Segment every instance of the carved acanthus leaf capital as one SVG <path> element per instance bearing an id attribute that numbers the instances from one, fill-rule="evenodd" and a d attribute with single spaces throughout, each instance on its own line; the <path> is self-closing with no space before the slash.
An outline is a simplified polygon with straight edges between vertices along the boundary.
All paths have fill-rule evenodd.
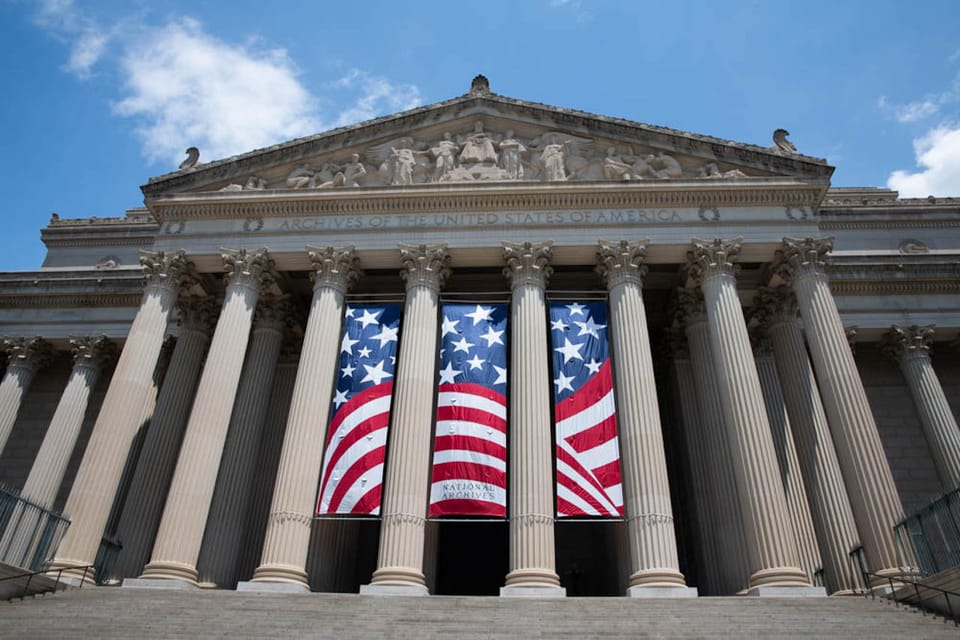
<path id="1" fill-rule="evenodd" d="M 753 323 L 767 328 L 782 322 L 795 320 L 799 312 L 795 295 L 791 289 L 784 285 L 773 287 L 760 287 L 749 313 L 750 319 Z"/>
<path id="2" fill-rule="evenodd" d="M 756 323 L 748 328 L 748 334 L 755 357 L 773 357 L 772 345 L 765 325 Z"/>
<path id="3" fill-rule="evenodd" d="M 192 270 L 192 264 L 186 258 L 185 251 L 179 250 L 172 252 L 140 250 L 140 263 L 144 271 L 145 285 L 150 286 L 162 287 L 174 293 L 181 285 L 188 272 Z"/>
<path id="4" fill-rule="evenodd" d="M 704 240 L 695 238 L 691 240 L 692 250 L 687 252 L 687 263 L 683 269 L 685 282 L 688 287 L 700 285 L 707 279 L 723 275 L 736 276 L 740 267 L 733 262 L 740 250 L 742 241 L 741 237 L 730 239 L 717 238 L 710 240 Z"/>
<path id="5" fill-rule="evenodd" d="M 406 283 L 407 290 L 420 286 L 427 287 L 438 292 L 452 272 L 449 267 L 450 257 L 445 244 L 431 245 L 401 245 L 399 247 L 401 254 L 401 277 Z"/>
<path id="6" fill-rule="evenodd" d="M 698 288 L 692 288 L 680 287 L 675 290 L 675 295 L 672 304 L 671 313 L 673 320 L 673 326 L 679 329 L 684 329 L 692 316 L 706 315 L 705 304 L 702 289 Z"/>
<path id="7" fill-rule="evenodd" d="M 197 331 L 209 335 L 214 328 L 217 318 L 217 307 L 215 297 L 209 296 L 191 296 L 181 297 L 178 302 L 179 316 L 179 324 L 184 330 Z"/>
<path id="8" fill-rule="evenodd" d="M 621 284 L 635 284 L 640 287 L 647 271 L 647 267 L 644 263 L 646 256 L 647 242 L 630 242 L 623 240 L 618 242 L 612 242 L 600 241 L 597 252 L 597 259 L 598 263 L 595 270 L 605 283 L 609 290 Z"/>
<path id="9" fill-rule="evenodd" d="M 311 277 L 314 283 L 314 290 L 322 287 L 335 289 L 341 293 L 345 293 L 356 284 L 363 272 L 359 269 L 359 261 L 353 246 L 319 248 L 307 245 L 306 249 L 312 266 Z"/>
<path id="10" fill-rule="evenodd" d="M 47 365 L 52 358 L 51 344 L 39 337 L 21 338 L 7 338 L 3 340 L 8 359 L 8 367 L 19 367 L 35 371 Z"/>
<path id="11" fill-rule="evenodd" d="M 221 257 L 224 263 L 225 279 L 228 287 L 238 287 L 247 288 L 259 293 L 262 286 L 268 283 L 272 284 L 274 280 L 273 269 L 274 265 L 266 248 L 261 248 L 254 250 L 221 248 Z"/>
<path id="12" fill-rule="evenodd" d="M 881 346 L 882 353 L 896 362 L 901 363 L 911 358 L 925 358 L 929 357 L 934 331 L 934 325 L 927 325 L 923 326 L 913 325 L 908 327 L 899 325 L 892 325 L 889 331 L 884 334 Z"/>
<path id="13" fill-rule="evenodd" d="M 827 253 L 833 250 L 833 237 L 816 239 L 812 238 L 802 239 L 783 237 L 781 249 L 777 253 L 771 268 L 771 273 L 785 283 L 790 283 L 793 278 L 812 275 L 825 275 Z"/>
<path id="14" fill-rule="evenodd" d="M 116 345 L 104 336 L 94 337 L 69 337 L 75 367 L 84 367 L 96 369 L 104 366 L 116 357 L 117 353 Z"/>
<path id="15" fill-rule="evenodd" d="M 275 296 L 270 295 L 261 297 L 254 312 L 254 330 L 266 329 L 282 332 L 296 324 L 296 317 L 297 309 L 290 295 Z"/>
<path id="16" fill-rule="evenodd" d="M 510 281 L 512 290 L 521 286 L 530 285 L 544 290 L 553 271 L 549 263 L 552 258 L 552 242 L 536 243 L 527 242 L 521 243 L 506 242 L 502 242 L 504 259 L 506 265 L 503 270 L 504 276 Z"/>

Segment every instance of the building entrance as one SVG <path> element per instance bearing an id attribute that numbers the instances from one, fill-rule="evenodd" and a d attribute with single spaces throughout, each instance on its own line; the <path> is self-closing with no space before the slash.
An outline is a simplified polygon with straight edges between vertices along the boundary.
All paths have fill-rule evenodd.
<path id="1" fill-rule="evenodd" d="M 508 523 L 503 521 L 489 521 L 437 522 L 437 571 L 435 595 L 498 595 L 509 568 Z"/>

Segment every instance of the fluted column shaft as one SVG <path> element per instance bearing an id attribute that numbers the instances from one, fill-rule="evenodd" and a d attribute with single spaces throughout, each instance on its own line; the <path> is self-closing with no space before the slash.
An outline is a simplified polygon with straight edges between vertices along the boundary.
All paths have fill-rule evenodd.
<path id="1" fill-rule="evenodd" d="M 0 384 L 0 454 L 2 452 L 13 428 L 22 402 L 37 372 L 49 359 L 50 345 L 38 337 L 24 339 L 6 340 L 4 345 L 8 353 L 8 362 L 6 371 Z"/>
<path id="2" fill-rule="evenodd" d="M 894 326 L 887 335 L 885 351 L 898 363 L 909 387 L 944 490 L 948 492 L 960 487 L 960 428 L 948 402 L 939 379 L 933 367 L 930 355 L 933 327 L 906 327 Z"/>
<path id="3" fill-rule="evenodd" d="M 733 595 L 747 588 L 749 583 L 749 570 L 743 521 L 740 516 L 740 506 L 730 444 L 727 434 L 709 333 L 706 312 L 696 311 L 686 316 L 686 334 L 699 404 L 700 421 L 696 426 L 693 437 L 702 443 L 704 456 L 715 502 L 716 537 L 721 574 L 718 579 L 722 595 Z"/>
<path id="4" fill-rule="evenodd" d="M 733 265 L 729 261 L 739 250 L 739 241 L 717 241 L 712 242 L 694 241 L 696 262 L 690 266 L 701 280 L 713 354 L 739 495 L 751 575 L 750 588 L 772 586 L 810 586 L 809 582 L 800 567 L 799 557 L 782 484 L 779 479 L 775 452 L 758 376 L 737 291 Z"/>
<path id="5" fill-rule="evenodd" d="M 609 289 L 610 324 L 620 436 L 624 497 L 630 559 L 629 587 L 685 587 L 685 580 L 679 569 L 674 523 L 649 336 L 642 293 L 643 261 L 646 249 L 643 243 L 601 243 L 598 252 L 598 271 Z"/>
<path id="6" fill-rule="evenodd" d="M 352 247 L 318 249 L 307 247 L 313 269 L 314 289 L 290 407 L 267 525 L 260 564 L 253 575 L 253 581 L 290 583 L 307 590 L 308 582 L 306 570 L 312 519 L 321 469 L 339 346 L 345 292 L 360 276 Z"/>
<path id="7" fill-rule="evenodd" d="M 72 522 L 59 547 L 53 563 L 54 567 L 74 567 L 92 565 L 96 557 L 131 445 L 139 429 L 144 407 L 154 389 L 153 374 L 163 343 L 169 319 L 184 273 L 188 268 L 183 251 L 172 254 L 141 252 L 141 261 L 148 278 L 141 305 L 133 322 L 116 366 L 64 510 L 65 515 Z M 76 571 L 74 575 L 91 577 L 90 572 Z"/>
<path id="8" fill-rule="evenodd" d="M 755 361 L 769 421 L 781 477 L 800 558 L 801 566 L 811 583 L 822 564 L 805 488 L 793 439 L 791 423 L 787 414 L 776 365 L 768 344 L 755 348 Z"/>
<path id="9" fill-rule="evenodd" d="M 146 434 L 139 462 L 132 478 L 127 500 L 119 523 L 116 536 L 123 546 L 114 568 L 115 575 L 122 577 L 138 576 L 149 559 L 173 474 L 185 427 L 190 414 L 197 382 L 215 318 L 215 304 L 211 297 L 188 299 L 181 302 L 181 327 L 156 404 L 150 428 Z"/>
<path id="10" fill-rule="evenodd" d="M 900 575 L 893 527 L 903 519 L 903 511 L 868 401 L 834 300 L 830 291 L 823 258 L 832 246 L 830 240 L 785 240 L 785 254 L 793 287 L 804 326 L 823 401 L 869 570 L 880 575 Z"/>
<path id="11" fill-rule="evenodd" d="M 426 246 L 400 248 L 407 291 L 405 303 L 403 335 L 398 360 L 392 422 L 389 437 L 389 454 L 385 470 L 381 529 L 377 568 L 371 579 L 371 585 L 411 588 L 427 592 L 423 568 L 427 498 L 429 491 L 430 463 L 434 395 L 436 387 L 436 365 L 439 291 L 449 272 L 446 245 Z"/>
<path id="12" fill-rule="evenodd" d="M 196 565 L 206 524 L 249 337 L 252 319 L 265 269 L 269 269 L 269 260 L 265 250 L 250 252 L 242 250 L 222 254 L 228 273 L 225 298 L 198 387 L 150 561 L 141 577 L 178 579 L 191 583 L 197 582 Z"/>
<path id="13" fill-rule="evenodd" d="M 202 545 L 199 569 L 202 581 L 214 583 L 222 587 L 232 587 L 236 584 L 239 559 L 259 444 L 287 322 L 292 320 L 293 309 L 288 299 L 278 299 L 272 296 L 260 301 L 257 308 L 255 322 L 224 448 L 215 490 Z"/>
<path id="14" fill-rule="evenodd" d="M 855 522 L 817 385 L 800 329 L 799 321 L 793 313 L 776 315 L 770 319 L 767 330 L 774 352 L 778 372 L 800 464 L 823 564 L 825 582 L 829 594 L 849 594 L 856 588 L 857 584 L 848 555 L 859 543 Z"/>
<path id="15" fill-rule="evenodd" d="M 522 244 L 504 243 L 504 255 L 507 265 L 503 272 L 510 280 L 512 291 L 511 310 L 510 431 L 510 476 L 509 571 L 504 588 L 543 588 L 559 590 L 560 581 L 555 568 L 555 548 L 552 457 L 554 445 L 551 437 L 550 404 L 550 368 L 547 351 L 545 289 L 550 273 L 551 244 Z"/>

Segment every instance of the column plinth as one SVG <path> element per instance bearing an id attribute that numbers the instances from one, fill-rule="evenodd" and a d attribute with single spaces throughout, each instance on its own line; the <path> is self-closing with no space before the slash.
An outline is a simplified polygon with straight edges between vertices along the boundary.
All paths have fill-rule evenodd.
<path id="1" fill-rule="evenodd" d="M 930 355 L 930 350 L 934 326 L 915 326 L 905 327 L 893 325 L 884 340 L 884 353 L 899 364 L 910 390 L 944 490 L 948 492 L 960 487 L 960 428 L 948 402 L 939 379 L 934 370 Z"/>
<path id="2" fill-rule="evenodd" d="M 223 306 L 219 316 L 186 430 L 150 561 L 144 568 L 141 578 L 178 579 L 195 585 L 197 580 L 196 566 L 215 485 L 250 332 L 251 324 L 261 285 L 272 266 L 265 249 L 249 252 L 242 249 L 236 251 L 224 250 L 222 256 L 227 274 L 227 286 Z"/>
<path id="3" fill-rule="evenodd" d="M 642 292 L 646 244 L 622 242 L 616 243 L 601 243 L 598 250 L 598 274 L 605 280 L 609 293 L 611 342 L 615 376 L 615 388 L 620 430 L 620 442 L 623 473 L 624 505 L 627 525 L 630 568 L 628 595 L 642 595 L 642 587 L 686 587 L 684 576 L 679 570 L 674 523 L 651 351 Z"/>
<path id="4" fill-rule="evenodd" d="M 21 404 L 38 370 L 49 362 L 51 352 L 49 343 L 38 337 L 3 340 L 8 359 L 7 368 L 0 386 L 0 452 L 2 452 L 13 428 Z"/>
<path id="5" fill-rule="evenodd" d="M 385 471 L 381 529 L 377 568 L 364 592 L 428 593 L 423 569 L 427 499 L 429 493 L 430 461 L 436 369 L 439 291 L 450 272 L 446 245 L 401 246 L 402 276 L 406 282 L 403 337 L 398 358 L 393 414 L 389 437 L 390 454 Z"/>
<path id="6" fill-rule="evenodd" d="M 784 238 L 782 254 L 774 268 L 778 276 L 792 285 L 802 319 L 824 406 L 869 570 L 884 577 L 902 574 L 892 527 L 903 519 L 903 511 L 862 382 L 849 346 L 843 325 L 829 286 L 824 259 L 832 247 L 832 240 L 798 239 Z"/>
<path id="7" fill-rule="evenodd" d="M 740 502 L 740 508 L 751 574 L 749 587 L 809 587 L 810 583 L 801 569 L 783 487 L 779 477 L 776 456 L 757 371 L 752 355 L 744 318 L 736 289 L 735 268 L 731 261 L 739 251 L 739 240 L 727 241 L 717 239 L 713 241 L 694 240 L 688 274 L 702 286 L 712 351 Z"/>
<path id="8" fill-rule="evenodd" d="M 305 590 L 309 588 L 306 570 L 313 513 L 321 469 L 339 348 L 345 292 L 361 277 L 353 247 L 323 249 L 306 247 L 312 265 L 313 295 L 294 385 L 267 524 L 260 562 L 251 581 L 281 583 Z"/>
<path id="9" fill-rule="evenodd" d="M 551 243 L 504 243 L 505 275 L 511 283 L 511 349 L 509 429 L 511 450 L 509 455 L 510 489 L 509 553 L 510 569 L 500 595 L 566 595 L 555 569 L 555 549 L 552 458 L 554 445 L 551 436 L 550 403 L 550 367 L 547 350 L 545 287 L 552 270 L 549 264 L 552 254 Z"/>
<path id="10" fill-rule="evenodd" d="M 144 408 L 154 390 L 153 374 L 163 343 L 171 311 L 177 298 L 179 288 L 191 266 L 182 251 L 170 253 L 141 251 L 140 259 L 146 275 L 146 285 L 140 307 L 132 324 L 116 366 L 64 510 L 64 514 L 72 522 L 58 549 L 52 568 L 75 568 L 67 574 L 77 578 L 92 579 L 92 572 L 81 568 L 93 564 L 102 539 L 131 445 L 139 429 Z"/>

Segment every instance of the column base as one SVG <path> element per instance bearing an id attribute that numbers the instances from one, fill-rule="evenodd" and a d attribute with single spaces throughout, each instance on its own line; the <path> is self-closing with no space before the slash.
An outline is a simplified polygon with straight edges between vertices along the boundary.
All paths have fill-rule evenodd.
<path id="1" fill-rule="evenodd" d="M 687 586 L 683 575 L 679 571 L 668 569 L 652 569 L 638 571 L 629 576 L 629 588 L 646 587 L 679 588 L 684 588 Z"/>
<path id="2" fill-rule="evenodd" d="M 173 580 L 182 581 L 194 587 L 198 586 L 198 573 L 195 566 L 183 563 L 168 561 L 161 561 L 159 562 L 151 562 L 145 566 L 139 578 L 149 580 L 157 579 L 164 580 Z"/>
<path id="3" fill-rule="evenodd" d="M 627 589 L 625 596 L 633 598 L 694 598 L 698 597 L 698 589 L 694 587 L 662 586 L 632 586 Z"/>
<path id="4" fill-rule="evenodd" d="M 266 583 L 275 584 L 282 583 L 300 586 L 305 590 L 309 590 L 309 584 L 308 577 L 303 568 L 286 565 L 270 564 L 259 565 L 250 581 L 256 583 Z"/>
<path id="5" fill-rule="evenodd" d="M 423 595 L 429 595 L 429 591 L 426 586 L 426 582 L 423 573 L 413 568 L 393 566 L 379 568 L 373 573 L 370 584 L 364 586 L 369 587 L 381 587 L 400 588 L 421 591 Z M 363 588 L 361 588 L 361 593 L 364 593 Z"/>
<path id="6" fill-rule="evenodd" d="M 252 580 L 238 582 L 236 589 L 238 592 L 259 593 L 311 593 L 307 585 L 296 582 L 286 582 L 259 580 Z"/>
<path id="7" fill-rule="evenodd" d="M 566 597 L 566 589 L 559 586 L 505 586 L 500 588 L 499 597 L 517 597 L 540 598 L 562 598 Z"/>
<path id="8" fill-rule="evenodd" d="M 517 569 L 512 571 L 506 576 L 504 588 L 546 588 L 548 589 L 561 587 L 559 577 L 555 571 L 548 569 L 528 568 L 526 569 Z"/>
<path id="9" fill-rule="evenodd" d="M 429 592 L 426 586 L 410 585 L 372 584 L 361 585 L 359 593 L 363 595 L 388 596 L 411 596 L 415 597 L 430 596 Z"/>
<path id="10" fill-rule="evenodd" d="M 75 561 L 54 559 L 50 564 L 46 573 L 52 578 L 56 578 L 58 572 L 62 569 L 60 576 L 61 581 L 67 582 L 73 585 L 96 585 L 95 568 Z"/>
<path id="11" fill-rule="evenodd" d="M 152 589 L 181 590 L 193 590 L 198 588 L 196 584 L 187 582 L 181 579 L 165 578 L 144 578 L 128 578 L 123 581 L 121 588 Z"/>
<path id="12" fill-rule="evenodd" d="M 747 590 L 748 592 L 756 588 L 769 587 L 802 588 L 812 586 L 806 574 L 798 567 L 788 567 L 776 567 L 758 570 L 750 576 Z"/>
<path id="13" fill-rule="evenodd" d="M 756 597 L 791 598 L 820 597 L 827 597 L 827 593 L 825 587 L 799 586 L 759 586 L 748 589 L 745 595 Z"/>

